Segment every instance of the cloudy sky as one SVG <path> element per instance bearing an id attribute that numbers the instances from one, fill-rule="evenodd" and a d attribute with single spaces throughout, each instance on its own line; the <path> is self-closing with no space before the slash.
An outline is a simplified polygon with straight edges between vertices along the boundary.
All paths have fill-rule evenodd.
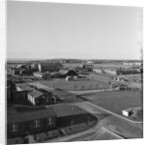
<path id="1" fill-rule="evenodd" d="M 141 8 L 133 7 L 102 6 L 98 5 L 89 5 L 67 4 L 46 3 L 32 2 L 28 2 L 8 1 L 7 14 L 8 18 L 7 19 L 7 57 L 10 59 L 36 59 L 67 58 L 95 59 L 140 59 L 140 52 L 142 41 L 142 27 Z"/>

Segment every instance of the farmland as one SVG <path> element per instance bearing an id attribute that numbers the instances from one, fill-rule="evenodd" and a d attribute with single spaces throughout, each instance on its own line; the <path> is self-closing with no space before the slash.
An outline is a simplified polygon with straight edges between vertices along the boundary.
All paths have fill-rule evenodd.
<path id="1" fill-rule="evenodd" d="M 105 92 L 97 93 L 86 95 L 82 95 L 81 97 L 85 98 L 95 104 L 99 106 L 109 110 L 116 113 L 121 114 L 121 112 L 124 108 L 125 109 L 136 106 L 141 106 L 142 104 L 142 99 L 141 101 L 142 95 L 143 94 L 139 91 L 114 91 L 112 92 Z"/>

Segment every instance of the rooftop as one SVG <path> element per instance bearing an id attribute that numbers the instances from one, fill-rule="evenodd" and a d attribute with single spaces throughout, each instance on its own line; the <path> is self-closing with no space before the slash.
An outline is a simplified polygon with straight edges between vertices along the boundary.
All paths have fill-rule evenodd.
<path id="1" fill-rule="evenodd" d="M 14 107 L 9 107 L 8 109 L 7 120 L 7 124 L 17 123 L 22 122 L 34 120 L 38 119 L 47 118 L 52 116 L 56 116 L 56 114 L 54 110 L 52 109 L 54 108 L 50 108 L 46 109 L 47 108 L 39 109 L 28 109 L 25 111 L 18 111 L 18 109 Z"/>
<path id="2" fill-rule="evenodd" d="M 37 82 L 33 83 L 28 83 L 29 86 L 33 86 L 34 87 L 35 85 L 36 88 L 48 91 L 48 92 L 54 90 L 53 88 L 47 86 Z"/>
<path id="3" fill-rule="evenodd" d="M 28 93 L 29 95 L 35 98 L 37 98 L 43 95 L 44 94 L 36 90 L 32 90 L 34 91 Z"/>
<path id="4" fill-rule="evenodd" d="M 21 84 L 16 84 L 16 87 L 18 87 L 25 91 L 32 91 L 33 89 L 31 87 L 24 83 L 19 83 Z"/>
<path id="5" fill-rule="evenodd" d="M 58 105 L 54 105 L 53 108 L 55 111 L 57 115 L 57 117 L 67 116 L 72 115 L 84 114 L 87 113 L 85 110 L 83 110 L 76 106 L 72 105 L 60 104 L 56 104 Z"/>

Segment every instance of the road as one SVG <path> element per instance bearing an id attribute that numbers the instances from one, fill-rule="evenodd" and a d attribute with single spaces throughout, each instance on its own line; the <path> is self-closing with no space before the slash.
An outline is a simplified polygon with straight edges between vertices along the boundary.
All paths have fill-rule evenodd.
<path id="1" fill-rule="evenodd" d="M 89 102 L 81 102 L 77 103 L 73 103 L 72 105 L 75 105 L 95 115 L 98 119 L 98 123 L 93 127 L 85 131 L 74 134 L 68 136 L 57 138 L 47 141 L 45 142 L 55 142 L 74 141 L 93 140 L 103 140 L 114 139 L 133 138 L 142 138 L 143 135 L 142 122 L 135 122 L 118 115 L 112 112 L 95 105 Z"/>
<path id="2" fill-rule="evenodd" d="M 102 120 L 101 121 L 102 126 L 104 126 L 117 133 L 122 135 L 123 136 L 127 138 L 139 138 L 143 136 L 143 123 L 141 122 L 136 122 L 121 116 L 110 111 L 96 105 L 91 103 L 92 102 L 82 102 L 74 104 L 83 109 L 84 109 L 89 112 L 96 115 L 98 117 L 104 114 L 107 116 Z"/>

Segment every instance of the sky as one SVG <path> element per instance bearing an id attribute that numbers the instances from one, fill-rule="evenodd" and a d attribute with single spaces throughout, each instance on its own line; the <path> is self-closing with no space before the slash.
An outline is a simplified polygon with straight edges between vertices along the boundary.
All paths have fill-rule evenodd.
<path id="1" fill-rule="evenodd" d="M 142 8 L 136 7 L 105 6 L 97 5 L 69 4 L 50 3 L 30 2 L 8 1 L 7 5 L 7 59 L 43 59 L 62 58 L 85 59 L 140 59 L 141 57 L 140 49 L 142 48 Z"/>

